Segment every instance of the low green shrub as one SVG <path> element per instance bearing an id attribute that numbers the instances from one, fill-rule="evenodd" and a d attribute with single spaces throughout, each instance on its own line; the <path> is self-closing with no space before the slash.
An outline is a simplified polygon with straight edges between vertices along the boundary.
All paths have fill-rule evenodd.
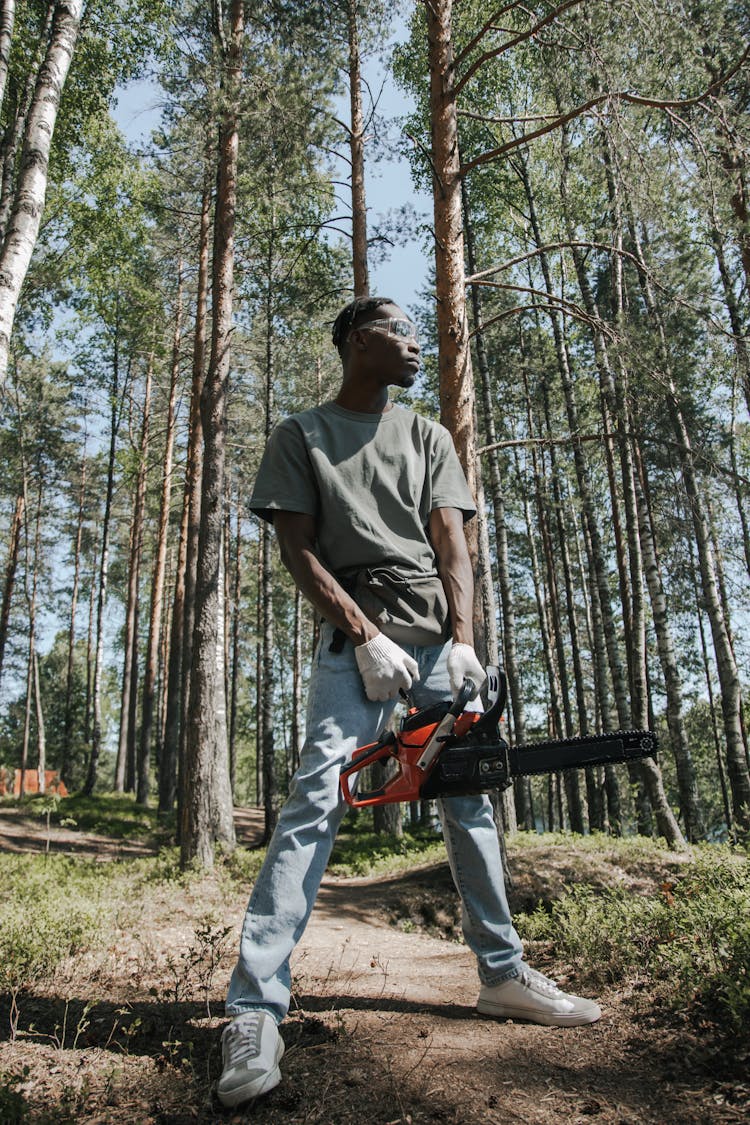
<path id="1" fill-rule="evenodd" d="M 659 994 L 676 1007 L 689 1007 L 740 1032 L 750 1025 L 750 864 L 747 857 L 726 847 L 696 848 L 695 858 L 673 882 L 664 882 L 657 895 L 646 897 L 619 889 L 598 891 L 586 886 L 574 887 L 562 898 L 528 915 L 517 915 L 515 922 L 524 939 L 551 942 L 557 955 L 570 959 L 584 977 L 600 982 L 621 980 L 633 974 L 647 974 Z"/>
<path id="2" fill-rule="evenodd" d="M 12 993 L 50 975 L 64 958 L 90 945 L 101 927 L 100 904 L 102 890 L 101 865 L 67 856 L 39 856 L 1 855 L 0 860 L 0 883 L 4 891 L 4 905 L 0 922 L 0 989 Z"/>
<path id="3" fill-rule="evenodd" d="M 336 840 L 328 868 L 330 873 L 342 877 L 360 877 L 395 874 L 421 864 L 442 861 L 446 858 L 445 847 L 442 838 L 429 830 L 405 831 L 402 837 L 377 834 L 370 829 L 355 828 L 345 825 Z"/>

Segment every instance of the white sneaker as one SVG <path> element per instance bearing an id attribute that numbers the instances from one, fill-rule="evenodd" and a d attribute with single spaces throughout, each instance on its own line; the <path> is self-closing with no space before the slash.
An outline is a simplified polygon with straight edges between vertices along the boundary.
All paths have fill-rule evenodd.
<path id="1" fill-rule="evenodd" d="M 271 1090 L 279 1083 L 281 1077 L 279 1064 L 284 1052 L 284 1046 L 275 1021 L 268 1012 L 256 1010 L 239 1014 L 222 1032 L 223 1071 L 217 1086 L 219 1100 L 225 1107 L 232 1108 Z"/>
<path id="2" fill-rule="evenodd" d="M 524 965 L 518 977 L 512 978 L 494 986 L 482 985 L 476 1008 L 480 1013 L 499 1018 L 512 1019 L 521 1019 L 544 1025 L 571 1026 L 595 1022 L 601 1015 L 601 1008 L 594 1001 L 565 993 L 551 980 L 539 972 Z"/>

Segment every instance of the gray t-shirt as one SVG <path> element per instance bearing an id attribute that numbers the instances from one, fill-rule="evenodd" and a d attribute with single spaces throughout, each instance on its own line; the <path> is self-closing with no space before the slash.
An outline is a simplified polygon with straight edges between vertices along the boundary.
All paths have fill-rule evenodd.
<path id="1" fill-rule="evenodd" d="M 395 566 L 423 573 L 435 570 L 435 556 L 426 530 L 431 510 L 448 506 L 460 510 L 467 521 L 476 510 L 449 432 L 442 426 L 398 405 L 379 415 L 352 412 L 329 402 L 285 419 L 273 430 L 262 458 L 249 508 L 271 522 L 275 511 L 302 512 L 315 518 L 320 556 L 334 573 L 343 574 L 374 566 Z"/>

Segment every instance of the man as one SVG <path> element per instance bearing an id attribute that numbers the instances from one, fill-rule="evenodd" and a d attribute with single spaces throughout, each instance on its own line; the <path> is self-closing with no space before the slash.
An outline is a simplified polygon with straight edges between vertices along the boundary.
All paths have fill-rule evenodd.
<path id="1" fill-rule="evenodd" d="M 222 1034 L 224 1069 L 218 1085 L 219 1101 L 231 1108 L 272 1089 L 279 1081 L 283 1042 L 277 1029 L 291 1001 L 289 958 L 307 923 L 344 809 L 339 790 L 339 772 L 357 747 L 371 743 L 387 724 L 402 688 L 420 708 L 454 696 L 467 676 L 480 688 L 486 676 L 474 651 L 472 624 L 473 576 L 462 527 L 476 510 L 447 430 L 389 401 L 389 386 L 409 388 L 417 378 L 420 351 L 415 327 L 390 298 L 359 298 L 345 307 L 334 322 L 333 339 L 342 360 L 343 378 L 336 400 L 286 419 L 274 431 L 263 456 L 250 507 L 274 524 L 284 565 L 322 618 L 321 636 L 310 676 L 306 745 L 249 903 L 243 926 L 239 959 L 230 982 L 226 1011 L 235 1017 Z M 463 934 L 477 958 L 480 989 L 477 1007 L 485 1015 L 565 1026 L 594 1022 L 602 1014 L 595 1002 L 565 994 L 551 981 L 524 964 L 521 942 L 510 920 L 491 802 L 484 794 L 438 801 L 450 867 L 463 904 Z"/>

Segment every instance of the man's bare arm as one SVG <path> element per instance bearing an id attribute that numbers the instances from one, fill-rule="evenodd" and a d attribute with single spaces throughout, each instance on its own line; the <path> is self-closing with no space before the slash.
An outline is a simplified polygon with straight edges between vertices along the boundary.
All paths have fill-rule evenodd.
<path id="1" fill-rule="evenodd" d="M 303 594 L 330 624 L 342 630 L 355 645 L 367 643 L 379 633 L 378 627 L 371 622 L 321 561 L 316 550 L 316 531 L 314 518 L 303 513 L 279 511 L 274 513 L 274 525 L 280 548 L 282 562 Z"/>
<path id="2" fill-rule="evenodd" d="M 429 524 L 430 537 L 437 559 L 437 568 L 446 593 L 450 615 L 454 642 L 474 646 L 473 621 L 473 604 L 474 582 L 472 568 L 464 533 L 462 512 L 454 508 L 437 508 L 430 513 Z"/>

